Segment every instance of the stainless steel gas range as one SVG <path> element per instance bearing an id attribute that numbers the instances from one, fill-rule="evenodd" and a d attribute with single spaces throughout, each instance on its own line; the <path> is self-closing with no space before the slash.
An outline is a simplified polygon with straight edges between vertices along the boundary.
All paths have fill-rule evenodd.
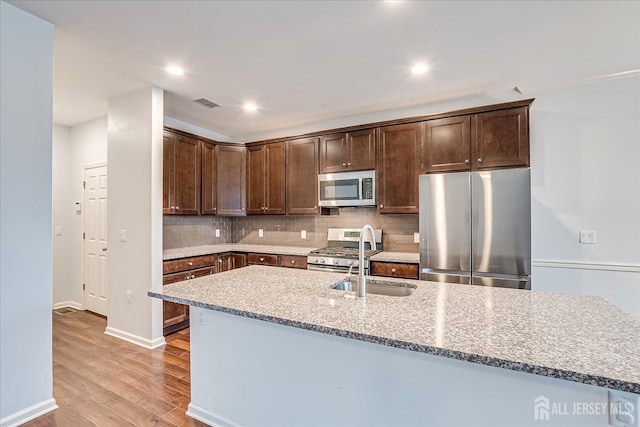
<path id="1" fill-rule="evenodd" d="M 310 270 L 315 270 L 335 272 L 347 272 L 353 264 L 352 272 L 359 272 L 358 248 L 361 229 L 338 229 L 330 228 L 328 231 L 328 247 L 317 249 L 309 253 L 307 260 L 307 268 Z M 374 230 L 376 245 L 376 250 L 372 250 L 369 242 L 366 242 L 366 248 L 364 266 L 364 270 L 365 274 L 369 274 L 369 258 L 382 250 L 382 230 Z"/>

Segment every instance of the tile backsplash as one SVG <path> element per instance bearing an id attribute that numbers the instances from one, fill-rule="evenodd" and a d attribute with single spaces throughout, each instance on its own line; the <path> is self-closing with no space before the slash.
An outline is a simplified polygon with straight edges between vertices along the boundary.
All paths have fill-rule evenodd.
<path id="1" fill-rule="evenodd" d="M 414 232 L 418 232 L 418 214 L 379 214 L 376 208 L 359 208 L 340 208 L 338 215 L 307 216 L 261 215 L 241 217 L 178 216 L 164 215 L 164 231 L 163 248 L 167 249 L 221 243 L 263 244 L 268 245 L 311 247 L 315 248 L 325 246 L 327 242 L 327 228 L 359 228 L 368 223 L 383 230 L 383 246 L 385 251 L 418 252 L 419 245 L 413 242 Z M 221 229 L 221 237 L 215 238 L 215 228 Z M 306 230 L 306 239 L 301 238 L 301 230 Z M 258 229 L 263 229 L 263 237 L 259 237 Z"/>

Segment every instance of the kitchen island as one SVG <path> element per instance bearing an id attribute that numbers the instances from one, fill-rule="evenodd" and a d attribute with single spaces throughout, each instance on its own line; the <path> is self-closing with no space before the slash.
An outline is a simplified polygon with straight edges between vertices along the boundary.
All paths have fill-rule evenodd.
<path id="1" fill-rule="evenodd" d="M 369 296 L 355 299 L 352 293 L 330 289 L 330 285 L 344 278 L 343 274 L 294 270 L 274 267 L 252 266 L 165 286 L 161 292 L 149 291 L 150 296 L 191 305 L 191 354 L 192 396 L 188 414 L 213 425 L 535 425 L 534 407 L 547 403 L 548 425 L 607 425 L 608 413 L 588 415 L 553 413 L 555 401 L 571 406 L 576 403 L 607 402 L 610 389 L 633 401 L 640 392 L 640 321 L 598 297 L 402 280 L 417 285 L 416 291 L 408 297 Z"/>

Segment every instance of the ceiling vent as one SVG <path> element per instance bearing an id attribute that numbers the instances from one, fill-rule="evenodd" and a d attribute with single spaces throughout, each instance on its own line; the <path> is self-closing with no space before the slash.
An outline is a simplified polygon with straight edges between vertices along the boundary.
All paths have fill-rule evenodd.
<path id="1" fill-rule="evenodd" d="M 199 99 L 193 100 L 193 102 L 197 103 L 207 108 L 212 109 L 210 108 L 220 107 L 220 105 L 212 101 L 205 98 L 201 98 Z"/>

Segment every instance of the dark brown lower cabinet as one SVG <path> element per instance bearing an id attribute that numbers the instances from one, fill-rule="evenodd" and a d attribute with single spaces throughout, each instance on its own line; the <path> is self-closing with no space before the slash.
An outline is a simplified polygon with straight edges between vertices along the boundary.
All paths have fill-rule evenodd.
<path id="1" fill-rule="evenodd" d="M 381 262 L 371 262 L 370 268 L 371 270 L 371 275 L 412 279 L 419 279 L 419 268 L 418 264 L 397 263 Z"/>

